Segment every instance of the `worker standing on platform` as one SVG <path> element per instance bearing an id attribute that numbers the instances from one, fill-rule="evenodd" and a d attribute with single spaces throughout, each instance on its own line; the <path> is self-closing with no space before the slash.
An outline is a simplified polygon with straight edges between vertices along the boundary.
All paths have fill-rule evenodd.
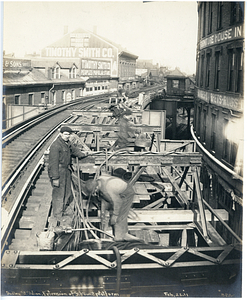
<path id="1" fill-rule="evenodd" d="M 136 137 L 137 131 L 135 127 L 134 129 L 134 125 L 130 120 L 131 116 L 131 111 L 129 110 L 123 111 L 119 110 L 118 121 L 119 130 L 117 134 L 118 136 L 117 140 L 115 142 L 111 147 L 109 150 L 111 151 L 116 149 L 128 147 L 130 143 L 134 141 Z"/>
<path id="2" fill-rule="evenodd" d="M 81 158 L 88 156 L 88 152 L 81 151 L 80 149 L 72 145 L 72 144 L 69 140 L 72 129 L 69 127 L 65 126 L 60 129 L 60 134 L 50 147 L 49 157 L 49 161 L 48 174 L 53 188 L 52 193 L 52 204 L 53 214 L 52 223 L 51 227 L 62 226 L 71 226 L 71 217 L 66 217 L 66 210 L 70 202 L 71 198 L 71 176 L 72 168 L 71 169 L 72 160 L 71 162 L 72 155 Z"/>
<path id="3" fill-rule="evenodd" d="M 110 224 L 113 228 L 114 240 L 117 241 L 125 241 L 138 240 L 138 238 L 128 233 L 128 217 L 133 201 L 135 193 L 133 187 L 124 180 L 117 177 L 105 174 L 100 176 L 95 180 L 88 180 L 85 184 L 85 188 L 88 194 L 97 194 L 100 201 L 104 202 L 106 210 L 108 210 L 110 215 Z"/>

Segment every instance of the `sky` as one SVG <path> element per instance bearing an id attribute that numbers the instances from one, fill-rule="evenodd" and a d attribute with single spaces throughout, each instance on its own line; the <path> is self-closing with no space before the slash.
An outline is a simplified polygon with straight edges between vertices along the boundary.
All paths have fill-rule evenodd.
<path id="1" fill-rule="evenodd" d="M 5 1 L 3 5 L 3 48 L 6 54 L 14 52 L 16 57 L 24 57 L 25 53 L 30 53 L 37 52 L 61 38 L 64 33 L 64 26 L 68 26 L 68 31 L 71 32 L 76 29 L 80 28 L 92 31 L 97 27 L 97 34 L 119 44 L 130 52 L 136 55 L 141 59 L 152 59 L 154 64 L 155 63 L 172 68 L 178 67 L 189 75 L 195 73 L 196 59 L 197 25 L 197 2 L 195 1 L 118 1 L 79 1 L 75 2 L 69 1 Z"/>

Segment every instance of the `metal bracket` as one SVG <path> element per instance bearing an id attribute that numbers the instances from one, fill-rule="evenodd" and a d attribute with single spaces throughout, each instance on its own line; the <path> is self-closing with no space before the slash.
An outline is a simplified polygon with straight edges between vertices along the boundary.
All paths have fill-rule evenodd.
<path id="1" fill-rule="evenodd" d="M 115 268 L 116 266 L 117 265 L 113 262 L 111 262 L 99 256 L 98 255 L 91 252 L 88 252 L 87 255 L 101 263 L 110 268 Z"/>
<path id="2" fill-rule="evenodd" d="M 19 251 L 15 250 L 6 250 L 3 256 L 1 263 L 1 267 L 6 269 L 7 268 L 15 268 L 16 262 L 18 258 L 19 254 Z"/>
<path id="3" fill-rule="evenodd" d="M 221 264 L 223 261 L 227 256 L 234 248 L 234 245 L 228 245 L 224 250 L 217 258 L 217 260 L 216 258 L 218 264 Z"/>
<path id="4" fill-rule="evenodd" d="M 182 248 L 180 249 L 176 252 L 167 260 L 166 261 L 166 266 L 170 266 L 179 258 L 185 253 L 188 251 L 188 248 Z"/>
<path id="5" fill-rule="evenodd" d="M 54 265 L 53 269 L 59 269 L 63 267 L 72 261 L 81 256 L 85 254 L 90 251 L 87 249 L 83 249 L 79 251 L 65 259 L 59 263 L 58 263 L 55 265 Z"/>
<path id="6" fill-rule="evenodd" d="M 205 259 L 214 263 L 217 263 L 217 259 L 214 258 L 210 256 L 200 252 L 201 251 L 199 251 L 195 249 L 188 249 L 188 252 L 192 254 Z"/>
<path id="7" fill-rule="evenodd" d="M 165 261 L 154 256 L 150 254 L 145 250 L 139 250 L 138 253 L 142 256 L 147 258 L 165 267 L 169 266 L 167 264 L 166 266 L 166 261 Z"/>
<path id="8" fill-rule="evenodd" d="M 135 249 L 127 250 L 121 257 L 121 263 L 123 262 L 133 255 L 139 251 L 139 248 L 133 248 Z M 116 266 L 117 262 L 116 259 L 112 264 L 115 264 Z"/>

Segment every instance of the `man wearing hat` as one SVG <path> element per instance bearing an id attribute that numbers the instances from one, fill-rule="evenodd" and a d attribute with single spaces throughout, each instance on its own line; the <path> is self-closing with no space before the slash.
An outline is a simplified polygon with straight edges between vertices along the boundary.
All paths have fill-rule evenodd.
<path id="1" fill-rule="evenodd" d="M 71 196 L 71 157 L 74 156 L 81 158 L 86 157 L 89 153 L 81 150 L 73 145 L 69 140 L 72 129 L 64 125 L 60 130 L 60 134 L 56 140 L 52 144 L 50 148 L 49 155 L 49 161 L 48 174 L 53 188 L 52 193 L 53 223 L 53 226 L 59 225 L 63 226 L 69 226 L 68 222 L 71 218 L 66 217 L 66 209 L 69 203 Z"/>

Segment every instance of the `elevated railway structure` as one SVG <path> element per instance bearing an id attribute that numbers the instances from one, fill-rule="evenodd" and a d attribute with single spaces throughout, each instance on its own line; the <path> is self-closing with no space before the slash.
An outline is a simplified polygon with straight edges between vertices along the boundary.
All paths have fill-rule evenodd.
<path id="1" fill-rule="evenodd" d="M 152 140 L 151 146 L 138 152 L 134 151 L 134 140 L 125 148 L 110 152 L 109 147 L 116 138 L 119 129 L 117 120 L 107 108 L 107 104 L 98 104 L 94 107 L 88 102 L 88 110 L 84 107 L 70 111 L 69 118 L 65 116 L 55 125 L 54 132 L 39 150 L 36 158 L 29 159 L 30 163 L 14 188 L 3 201 L 3 207 L 6 211 L 5 221 L 2 227 L 2 295 L 25 295 L 104 296 L 201 296 L 201 287 L 211 287 L 205 289 L 205 296 L 239 295 L 241 283 L 241 239 L 226 225 L 229 217 L 226 209 L 212 209 L 203 199 L 200 186 L 201 155 L 195 151 L 195 144 L 193 140 L 183 141 L 162 140 L 162 124 L 143 124 L 143 111 L 132 111 L 132 117 L 136 128 Z M 73 159 L 72 189 L 74 198 L 75 210 L 80 221 L 77 225 L 66 229 L 60 234 L 53 234 L 50 224 L 51 208 L 51 187 L 47 172 L 47 159 L 49 147 L 58 134 L 57 129 L 63 123 L 74 129 L 70 140 L 81 148 L 91 150 L 90 155 L 82 160 Z M 105 208 L 88 199 L 83 192 L 83 185 L 88 179 L 95 178 L 100 174 L 108 174 L 119 176 L 118 169 L 123 171 L 120 176 L 133 184 L 135 195 L 133 202 L 134 217 L 128 217 L 129 232 L 140 239 L 135 242 L 114 242 L 111 229 L 107 222 L 102 222 L 105 213 Z M 228 245 L 221 235 L 221 227 L 226 228 L 234 238 L 235 243 Z M 41 237 L 50 242 L 48 246 L 41 243 Z M 9 201 L 13 197 L 11 205 Z"/>

